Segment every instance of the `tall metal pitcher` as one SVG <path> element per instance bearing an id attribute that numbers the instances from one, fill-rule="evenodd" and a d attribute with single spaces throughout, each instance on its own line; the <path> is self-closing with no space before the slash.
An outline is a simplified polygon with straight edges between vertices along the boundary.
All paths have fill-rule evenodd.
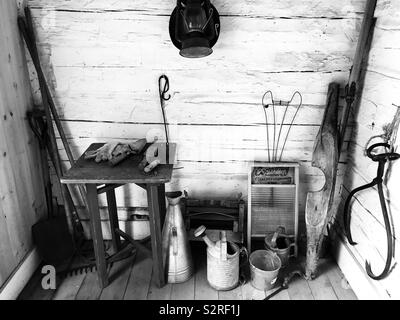
<path id="1" fill-rule="evenodd" d="M 166 195 L 169 205 L 167 211 L 164 225 L 162 235 L 163 240 L 162 244 L 163 248 L 163 259 L 168 279 L 168 283 L 179 283 L 187 281 L 193 274 L 194 269 L 190 247 L 180 206 L 180 199 L 182 195 L 182 192 L 167 192 Z"/>

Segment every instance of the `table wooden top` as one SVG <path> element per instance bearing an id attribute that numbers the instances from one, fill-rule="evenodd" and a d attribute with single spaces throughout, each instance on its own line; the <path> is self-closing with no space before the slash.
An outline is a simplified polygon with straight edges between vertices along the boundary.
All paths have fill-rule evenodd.
<path id="1" fill-rule="evenodd" d="M 143 158 L 143 154 L 137 155 L 132 155 L 114 167 L 111 167 L 107 161 L 97 163 L 92 159 L 84 159 L 85 152 L 65 174 L 61 179 L 61 183 L 68 184 L 124 184 L 128 183 L 151 184 L 165 183 L 171 180 L 173 165 L 159 164 L 151 173 L 147 174 L 137 167 Z M 88 149 L 84 152 L 95 150 L 101 147 L 105 143 L 95 143 L 90 145 Z"/>

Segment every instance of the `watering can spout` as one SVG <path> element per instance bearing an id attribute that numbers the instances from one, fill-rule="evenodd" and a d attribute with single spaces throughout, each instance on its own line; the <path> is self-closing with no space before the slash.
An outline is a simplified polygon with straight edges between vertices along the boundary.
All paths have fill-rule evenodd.
<path id="1" fill-rule="evenodd" d="M 209 248 L 214 248 L 216 245 L 216 243 L 215 243 L 206 235 L 205 230 L 206 232 L 206 227 L 203 225 L 196 229 L 194 233 L 195 237 L 202 237 L 205 242 Z"/>

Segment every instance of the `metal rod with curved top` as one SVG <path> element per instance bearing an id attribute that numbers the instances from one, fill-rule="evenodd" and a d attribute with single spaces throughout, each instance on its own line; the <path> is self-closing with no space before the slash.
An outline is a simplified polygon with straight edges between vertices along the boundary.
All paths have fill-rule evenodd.
<path id="1" fill-rule="evenodd" d="M 273 95 L 271 91 L 266 91 L 268 92 L 265 92 L 262 98 L 262 105 L 265 117 L 265 121 L 267 137 L 266 137 L 267 142 L 268 160 L 270 163 L 271 161 L 270 149 L 269 142 L 269 135 L 268 122 L 268 118 L 266 110 L 269 106 L 269 104 L 265 104 L 264 101 L 265 97 L 269 94 L 270 94 L 272 103 L 273 103 Z"/>
<path id="2" fill-rule="evenodd" d="M 267 139 L 268 161 L 279 162 L 282 160 L 282 155 L 288 139 L 291 129 L 296 118 L 299 110 L 302 105 L 302 95 L 297 91 L 293 94 L 291 99 L 288 101 L 274 100 L 273 95 L 271 91 L 266 91 L 262 98 L 262 104 L 265 117 L 265 123 L 266 127 Z M 279 155 L 279 148 L 281 143 L 282 127 L 284 126 L 289 107 L 292 103 L 296 95 L 299 95 L 300 99 L 300 102 L 296 109 L 296 111 L 291 120 L 289 126 L 288 130 L 282 144 L 281 149 Z M 273 133 L 272 152 L 272 156 L 270 150 L 268 120 L 267 109 L 272 106 L 273 120 Z M 277 130 L 276 117 L 276 106 L 285 106 L 285 110 L 281 121 L 278 129 Z M 270 95 L 271 103 L 265 103 L 265 99 L 267 95 Z"/>
<path id="3" fill-rule="evenodd" d="M 159 93 L 160 103 L 163 119 L 165 133 L 166 139 L 166 162 L 168 165 L 169 161 L 169 140 L 165 110 L 165 104 L 164 102 L 169 100 L 172 97 L 169 93 L 167 97 L 167 93 L 169 90 L 169 80 L 167 76 L 162 74 L 159 78 L 158 82 L 159 86 Z M 164 85 L 162 85 L 163 80 L 164 81 Z"/>
<path id="4" fill-rule="evenodd" d="M 287 139 L 288 141 L 289 134 L 293 125 L 293 124 L 302 105 L 302 96 L 300 92 L 296 91 L 293 95 L 290 101 L 288 102 L 283 120 L 282 119 L 281 129 L 283 124 L 283 123 L 288 107 L 293 101 L 294 97 L 298 94 L 300 98 L 300 102 L 298 106 L 290 124 L 289 127 L 288 131 L 284 140 L 284 143 L 281 149 L 281 153 L 279 159 L 280 162 L 282 159 L 283 152 L 286 145 Z M 280 133 L 279 132 L 278 141 L 279 142 L 280 137 Z"/>

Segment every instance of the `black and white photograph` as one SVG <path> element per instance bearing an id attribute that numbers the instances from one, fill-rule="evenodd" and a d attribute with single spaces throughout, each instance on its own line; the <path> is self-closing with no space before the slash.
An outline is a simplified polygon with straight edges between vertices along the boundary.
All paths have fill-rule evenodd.
<path id="1" fill-rule="evenodd" d="M 400 300 L 400 274 L 398 242 L 400 219 L 400 0 L 0 0 L 0 300 L 124 300 L 128 309 L 130 303 L 156 319 L 202 318 L 249 318 L 252 310 L 268 315 L 275 310 L 283 313 L 292 308 L 278 307 L 274 301 L 371 300 Z"/>

